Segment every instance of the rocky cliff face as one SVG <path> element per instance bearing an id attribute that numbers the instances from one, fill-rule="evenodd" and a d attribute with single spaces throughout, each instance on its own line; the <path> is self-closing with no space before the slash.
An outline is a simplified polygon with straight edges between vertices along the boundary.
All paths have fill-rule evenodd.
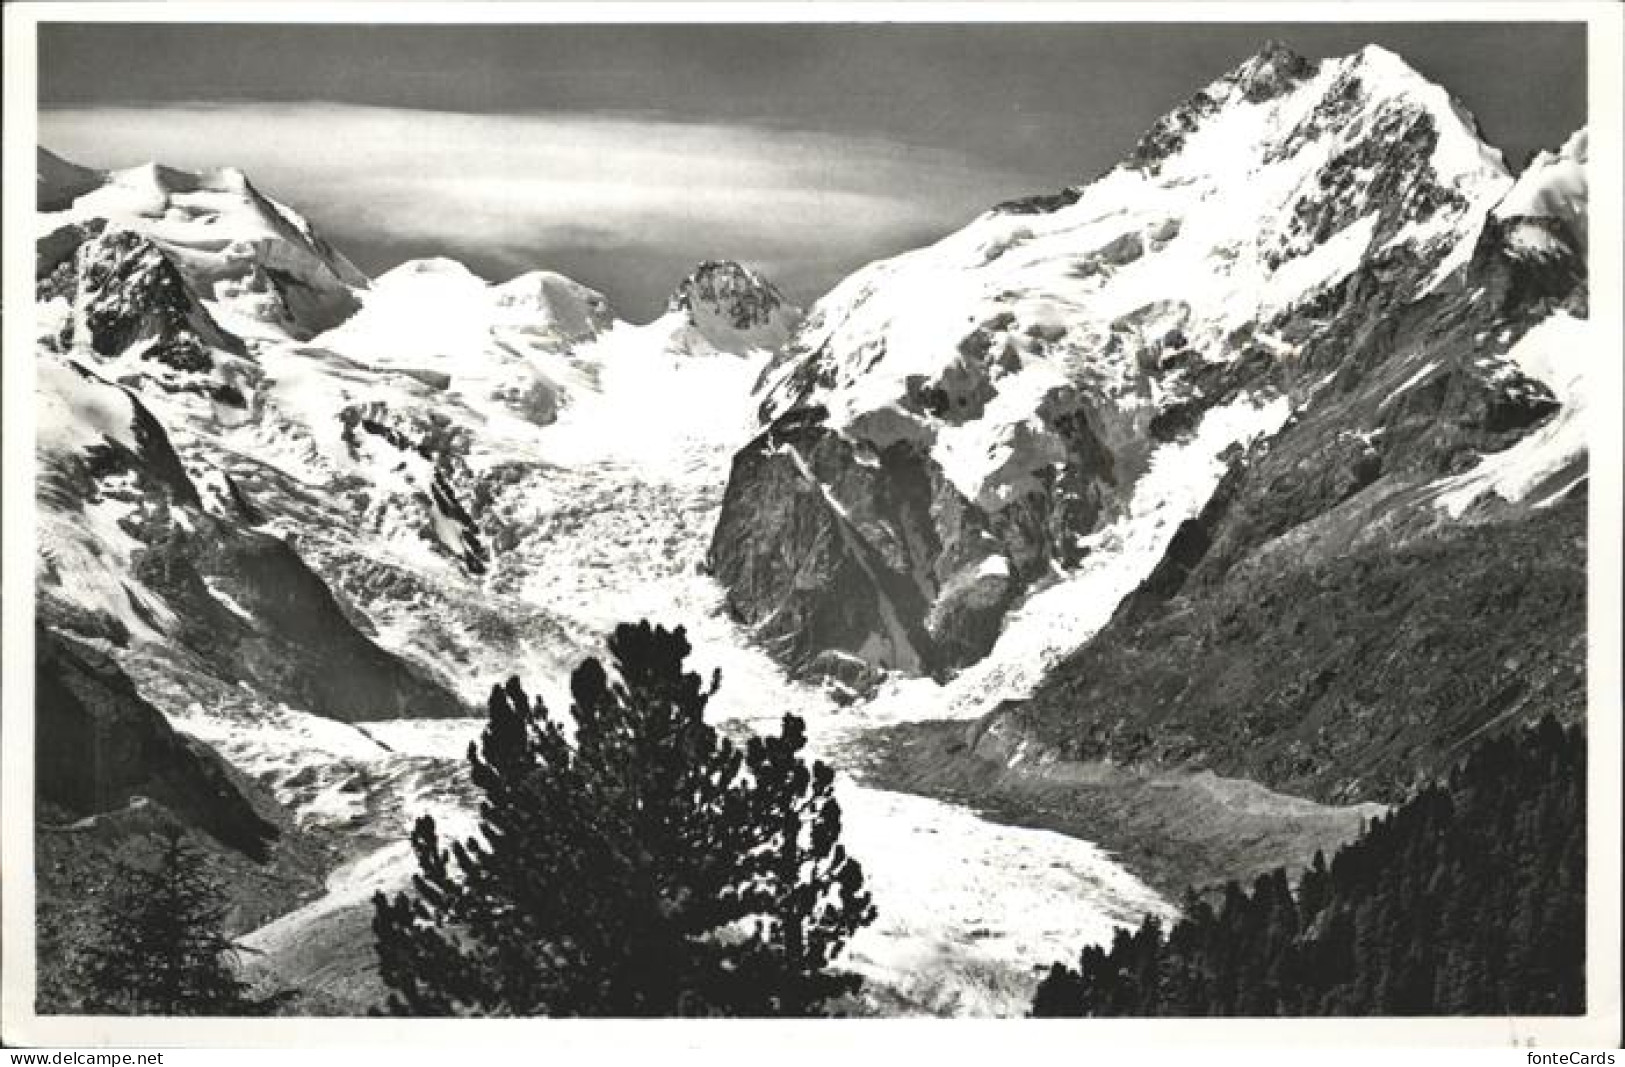
<path id="1" fill-rule="evenodd" d="M 1399 299 L 1377 263 L 1360 267 L 1327 308 L 1335 324 L 1299 352 L 1313 388 L 1295 397 L 1295 414 L 1282 431 L 1238 460 L 1202 513 L 1184 524 L 1157 568 L 1096 637 L 1058 665 L 1030 699 L 999 710 L 984 725 L 984 755 L 1014 761 L 1095 760 L 1203 765 L 1327 799 L 1394 799 L 1447 766 L 1478 734 L 1543 715 L 1583 717 L 1586 701 L 1586 372 L 1599 354 L 1586 329 L 1584 177 L 1546 157 L 1490 212 L 1461 266 L 1420 300 Z M 1559 199 L 1565 214 L 1535 214 L 1531 206 Z"/>
<path id="2" fill-rule="evenodd" d="M 94 904 L 117 869 L 115 862 L 142 855 L 155 836 L 174 829 L 190 837 L 207 859 L 211 874 L 230 888 L 223 926 L 235 936 L 317 896 L 336 856 L 329 843 L 299 830 L 271 794 L 230 765 L 213 747 L 174 729 L 163 712 L 147 701 L 113 659 L 88 644 L 39 625 L 35 632 L 35 891 L 38 1011 L 72 1013 L 80 1010 L 76 949 L 96 933 Z"/>
<path id="3" fill-rule="evenodd" d="M 808 673 L 898 670 L 936 674 L 977 661 L 991 649 L 1010 610 L 1098 554 L 1117 551 L 1124 523 L 1153 527 L 1119 565 L 1151 571 L 1184 521 L 1200 513 L 1226 464 L 1337 378 L 1363 369 L 1334 355 L 1350 334 L 1386 328 L 1383 317 L 1443 285 L 1499 223 L 1486 217 L 1513 181 L 1457 103 L 1390 53 L 1374 48 L 1317 65 L 1273 45 L 1168 113 L 1120 166 L 1087 186 L 1001 206 L 939 244 L 864 268 L 818 302 L 762 380 L 760 435 L 737 456 L 711 556 L 734 613 L 789 665 Z M 1518 385 L 1491 385 L 1477 402 L 1495 408 Z M 1166 469 L 1174 457 L 1191 472 L 1184 485 Z"/>
<path id="4" fill-rule="evenodd" d="M 357 629 L 328 586 L 285 540 L 255 529 L 256 513 L 234 481 L 219 471 L 207 502 L 158 421 L 132 391 L 110 383 L 76 360 L 51 357 L 41 363 L 40 515 L 39 618 L 52 627 L 124 646 L 161 643 L 181 676 L 188 670 L 252 685 L 260 694 L 342 720 L 461 713 L 464 706 L 440 684 L 382 649 Z"/>
<path id="5" fill-rule="evenodd" d="M 266 858 L 270 844 L 281 834 L 277 826 L 261 816 L 232 779 L 223 761 L 209 747 L 175 732 L 161 712 L 140 697 L 130 679 L 106 656 L 41 627 L 36 629 L 35 765 L 41 806 L 77 820 L 117 811 L 139 797 L 159 803 L 184 823 L 204 830 L 220 843 L 259 861 Z"/>

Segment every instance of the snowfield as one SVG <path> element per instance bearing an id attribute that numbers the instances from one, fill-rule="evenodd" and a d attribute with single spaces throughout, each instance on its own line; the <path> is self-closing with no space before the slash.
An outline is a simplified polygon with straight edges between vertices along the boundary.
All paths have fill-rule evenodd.
<path id="1" fill-rule="evenodd" d="M 1554 478 L 1563 481 L 1537 502 L 1537 506 L 1551 505 L 1581 485 L 1588 477 L 1583 463 L 1587 453 L 1590 401 L 1588 360 L 1593 357 L 1588 349 L 1593 343 L 1589 321 L 1560 311 L 1533 327 L 1507 352 L 1506 359 L 1523 374 L 1546 385 L 1561 406 L 1550 419 L 1510 448 L 1484 456 L 1478 465 L 1462 474 L 1440 480 L 1432 487 L 1437 505 L 1455 519 L 1489 495 L 1511 502 L 1521 501 L 1541 486 L 1550 486 Z"/>

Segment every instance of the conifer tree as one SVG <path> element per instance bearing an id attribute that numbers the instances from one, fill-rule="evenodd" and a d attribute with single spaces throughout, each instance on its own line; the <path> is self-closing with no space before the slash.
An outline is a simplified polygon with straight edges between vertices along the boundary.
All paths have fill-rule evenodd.
<path id="1" fill-rule="evenodd" d="M 801 758 L 806 739 L 801 720 L 785 715 L 779 734 L 736 745 L 704 722 L 703 713 L 721 678 L 715 674 L 709 689 L 682 665 L 691 650 L 683 630 L 644 624 L 619 626 L 608 642 L 615 678 L 595 659 L 587 659 L 571 676 L 573 737 L 513 679 L 491 691 L 487 729 L 469 753 L 473 782 L 484 795 L 476 837 L 444 845 L 431 818 L 420 819 L 411 837 L 419 868 L 410 893 L 376 897 L 374 925 L 382 979 L 392 992 L 383 1010 L 402 1015 L 797 1015 L 817 1013 L 833 998 L 856 988 L 856 979 L 829 970 L 851 935 L 875 918 L 860 866 L 840 845 L 841 819 L 831 768 Z"/>
<path id="2" fill-rule="evenodd" d="M 1283 869 L 1257 877 L 1250 893 L 1230 881 L 1217 911 L 1194 894 L 1187 896 L 1182 917 L 1164 937 L 1158 919 L 1147 919 L 1136 934 L 1119 928 L 1109 948 L 1085 947 L 1075 969 L 1057 963 L 1035 992 L 1033 1015 L 1558 1014 L 1582 1012 L 1585 1001 L 1585 734 L 1548 716 L 1535 726 L 1485 740 L 1441 783 L 1425 785 L 1406 802 L 1369 824 L 1328 862 L 1318 851 L 1293 890 Z"/>
<path id="3" fill-rule="evenodd" d="M 86 987 L 85 1010 L 97 1013 L 177 1016 L 265 1014 L 286 995 L 259 1001 L 249 996 L 247 984 L 239 980 L 234 969 L 238 948 L 222 931 L 228 905 L 221 883 L 210 873 L 208 855 L 174 827 L 161 836 L 156 863 L 147 866 L 120 859 L 96 918 L 97 932 L 83 952 L 82 973 Z"/>

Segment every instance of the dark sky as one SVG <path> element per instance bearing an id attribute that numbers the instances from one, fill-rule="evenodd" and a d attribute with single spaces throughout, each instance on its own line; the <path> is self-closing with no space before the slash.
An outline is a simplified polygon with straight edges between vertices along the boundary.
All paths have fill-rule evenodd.
<path id="1" fill-rule="evenodd" d="M 732 255 L 774 269 L 793 296 L 807 302 L 853 266 L 949 232 L 993 201 L 1086 180 L 1117 162 L 1155 117 L 1275 37 L 1311 57 L 1346 54 L 1371 41 L 1389 47 L 1462 100 L 1514 169 L 1585 122 L 1585 32 L 1583 24 L 1228 24 L 483 26 L 45 25 L 40 34 L 41 141 L 84 164 L 118 167 L 157 158 L 182 166 L 239 164 L 266 189 L 304 211 L 370 274 L 429 251 L 456 254 L 495 279 L 542 264 L 603 288 L 627 314 L 646 317 L 693 260 Z M 466 113 L 415 121 L 401 109 Z"/>

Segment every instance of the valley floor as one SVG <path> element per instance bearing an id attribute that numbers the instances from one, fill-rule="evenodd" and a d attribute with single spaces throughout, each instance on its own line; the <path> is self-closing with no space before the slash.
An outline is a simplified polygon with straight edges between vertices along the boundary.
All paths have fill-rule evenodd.
<path id="1" fill-rule="evenodd" d="M 901 723 L 872 730 L 853 739 L 843 752 L 843 761 L 856 779 L 871 787 L 922 795 L 975 808 L 987 819 L 1015 826 L 1049 830 L 1094 841 L 1168 899 L 1178 900 L 1188 888 L 1210 893 L 1231 879 L 1244 883 L 1281 865 L 1294 872 L 1308 863 L 1317 849 L 1329 856 L 1358 834 L 1363 824 L 1387 810 L 1380 803 L 1334 807 L 1275 792 L 1251 780 L 1221 777 L 1209 771 L 1127 769 L 1098 762 L 1009 767 L 972 751 L 971 727 L 958 720 Z"/>

